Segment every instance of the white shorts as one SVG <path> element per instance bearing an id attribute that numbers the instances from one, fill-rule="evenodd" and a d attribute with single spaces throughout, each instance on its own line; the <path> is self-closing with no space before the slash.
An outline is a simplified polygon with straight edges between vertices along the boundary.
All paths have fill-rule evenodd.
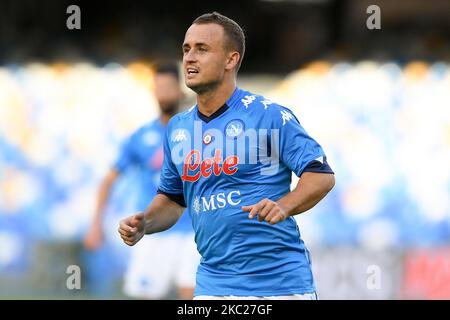
<path id="1" fill-rule="evenodd" d="M 200 260 L 200 256 L 197 250 L 193 233 L 170 233 L 166 235 L 156 234 L 144 236 L 136 245 L 131 248 L 130 262 L 125 274 L 124 293 L 129 296 L 137 298 L 160 299 L 166 297 L 173 286 L 180 288 L 194 288 L 196 281 L 196 271 Z"/>
<path id="2" fill-rule="evenodd" d="M 233 295 L 227 296 L 209 296 L 203 295 L 195 296 L 193 300 L 319 300 L 317 295 L 314 291 L 313 293 L 297 294 L 281 296 L 231 296 Z"/>

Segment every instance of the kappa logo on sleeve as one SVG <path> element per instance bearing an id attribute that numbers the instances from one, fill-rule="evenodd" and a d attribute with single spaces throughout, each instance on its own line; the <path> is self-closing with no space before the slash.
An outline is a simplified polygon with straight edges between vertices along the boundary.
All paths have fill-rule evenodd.
<path id="1" fill-rule="evenodd" d="M 273 102 L 268 99 L 264 99 L 266 100 L 262 100 L 261 103 L 262 104 L 264 105 L 264 110 L 265 110 L 267 109 L 269 105 L 273 104 Z"/>
<path id="2" fill-rule="evenodd" d="M 282 116 L 283 123 L 283 127 L 286 123 L 287 122 L 291 120 L 292 118 L 293 120 L 293 115 L 289 112 L 285 110 L 284 110 L 280 111 L 280 112 Z"/>
<path id="3" fill-rule="evenodd" d="M 247 109 L 250 104 L 256 99 L 256 96 L 252 95 L 253 96 L 245 96 L 243 100 L 242 98 L 241 101 L 244 105 L 246 109 Z"/>

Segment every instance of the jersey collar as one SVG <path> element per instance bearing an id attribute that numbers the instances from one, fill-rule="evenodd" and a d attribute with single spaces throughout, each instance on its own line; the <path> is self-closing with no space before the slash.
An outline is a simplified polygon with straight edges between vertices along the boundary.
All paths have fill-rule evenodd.
<path id="1" fill-rule="evenodd" d="M 197 114 L 200 119 L 207 123 L 221 115 L 229 109 L 229 106 L 233 105 L 240 96 L 240 92 L 243 91 L 237 87 L 236 87 L 232 94 L 225 104 L 209 116 L 207 116 L 201 113 L 197 106 Z"/>
<path id="2" fill-rule="evenodd" d="M 197 109 L 197 114 L 200 119 L 207 123 L 216 118 L 225 112 L 230 108 L 228 106 L 225 102 L 225 104 L 209 116 L 207 116 L 203 114 Z"/>

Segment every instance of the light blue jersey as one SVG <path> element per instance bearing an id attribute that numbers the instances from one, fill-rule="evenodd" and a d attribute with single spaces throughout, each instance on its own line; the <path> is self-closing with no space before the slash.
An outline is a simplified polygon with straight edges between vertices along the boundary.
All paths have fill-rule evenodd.
<path id="1" fill-rule="evenodd" d="M 156 193 L 159 182 L 162 164 L 164 156 L 163 151 L 163 144 L 166 128 L 160 120 L 157 119 L 140 128 L 129 137 L 124 143 L 121 149 L 118 159 L 114 165 L 114 169 L 121 173 L 133 166 L 139 170 L 138 175 L 138 179 L 134 185 L 138 190 L 138 197 L 136 206 L 137 210 L 143 211 L 151 202 Z M 185 214 L 179 220 L 175 226 L 165 232 L 165 234 L 173 232 L 192 232 L 192 224 L 189 216 Z"/>
<path id="2" fill-rule="evenodd" d="M 291 172 L 301 175 L 310 163 L 323 161 L 325 155 L 320 145 L 307 134 L 290 110 L 259 96 L 237 88 L 223 107 L 209 117 L 202 115 L 196 106 L 173 117 L 169 123 L 164 146 L 164 161 L 159 189 L 163 193 L 170 195 L 182 195 L 193 222 L 196 243 L 202 258 L 197 273 L 197 283 L 195 295 L 212 295 L 265 296 L 309 293 L 315 291 L 309 254 L 301 238 L 295 219 L 291 217 L 275 225 L 248 218 L 248 213 L 240 208 L 245 205 L 253 205 L 265 198 L 278 200 L 290 191 Z"/>

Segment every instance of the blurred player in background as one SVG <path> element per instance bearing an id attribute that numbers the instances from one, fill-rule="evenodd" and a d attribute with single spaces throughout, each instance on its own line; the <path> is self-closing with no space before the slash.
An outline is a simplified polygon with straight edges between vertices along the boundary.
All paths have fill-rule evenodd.
<path id="1" fill-rule="evenodd" d="M 144 210 L 156 194 L 161 169 L 163 162 L 163 140 L 168 122 L 173 115 L 178 112 L 180 101 L 183 97 L 179 81 L 179 73 L 177 65 L 165 63 L 157 65 L 154 81 L 155 89 L 154 93 L 160 108 L 160 116 L 155 120 L 141 127 L 128 138 L 123 145 L 118 159 L 102 182 L 98 195 L 95 216 L 90 228 L 84 240 L 85 247 L 90 250 L 95 250 L 102 244 L 103 238 L 102 222 L 107 201 L 114 184 L 124 171 L 134 166 L 140 169 L 139 181 L 135 182 L 139 192 L 137 210 Z M 133 248 L 125 276 L 124 292 L 129 296 L 137 298 L 160 299 L 167 297 L 173 284 L 177 287 L 179 299 L 192 299 L 195 282 L 195 271 L 199 261 L 199 256 L 195 246 L 191 221 L 188 214 L 184 214 L 174 227 L 156 237 L 148 237 L 140 245 Z"/>
<path id="2" fill-rule="evenodd" d="M 186 32 L 183 48 L 183 65 L 186 85 L 197 93 L 197 105 L 173 117 L 169 123 L 164 144 L 164 162 L 158 194 L 145 212 L 133 215 L 121 221 L 118 231 L 126 244 L 134 245 L 145 235 L 166 230 L 177 222 L 185 207 L 189 208 L 195 231 L 197 247 L 202 256 L 197 272 L 195 299 L 317 299 L 309 254 L 301 238 L 294 216 L 315 206 L 334 186 L 334 175 L 327 163 L 325 154 L 320 145 L 308 135 L 290 110 L 262 97 L 236 87 L 236 78 L 245 50 L 245 38 L 241 27 L 234 21 L 216 12 L 198 17 Z M 297 187 L 290 192 L 291 172 L 300 177 Z"/>

